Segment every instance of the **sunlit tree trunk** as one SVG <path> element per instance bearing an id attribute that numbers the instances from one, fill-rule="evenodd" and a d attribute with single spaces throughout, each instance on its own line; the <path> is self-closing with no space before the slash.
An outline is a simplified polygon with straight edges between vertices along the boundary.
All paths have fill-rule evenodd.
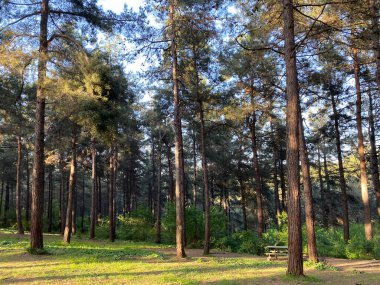
<path id="1" fill-rule="evenodd" d="M 301 226 L 300 184 L 299 149 L 299 91 L 297 70 L 296 61 L 296 49 L 294 31 L 293 0 L 283 0 L 283 22 L 284 20 L 283 30 L 285 41 L 284 51 L 285 53 L 287 101 L 286 113 L 287 131 L 287 174 L 289 188 L 288 191 L 288 203 L 287 207 L 288 211 L 288 264 L 287 274 L 298 276 L 303 275 L 302 237 Z"/>
<path id="2" fill-rule="evenodd" d="M 174 118 L 175 140 L 175 155 L 176 183 L 175 189 L 176 203 L 176 241 L 177 257 L 182 258 L 186 256 L 184 247 L 185 243 L 184 226 L 184 189 L 183 180 L 184 182 L 182 145 L 183 145 L 182 137 L 181 116 L 180 114 L 178 77 L 177 73 L 178 69 L 177 57 L 176 20 L 176 14 L 175 10 L 177 2 L 176 0 L 170 0 L 169 13 L 171 28 L 171 38 L 172 72 L 173 89 L 174 109 Z"/>
<path id="3" fill-rule="evenodd" d="M 44 135 L 45 113 L 45 84 L 47 68 L 48 50 L 48 28 L 49 6 L 49 0 L 41 0 L 41 14 L 39 40 L 38 72 L 37 89 L 36 115 L 35 128 L 35 137 L 34 154 L 32 194 L 31 236 L 30 243 L 31 249 L 43 249 L 43 214 L 44 192 Z"/>
<path id="4" fill-rule="evenodd" d="M 48 204 L 47 208 L 48 226 L 48 232 L 50 233 L 52 230 L 52 226 L 53 220 L 52 213 L 53 189 L 53 167 L 51 164 L 48 169 L 49 170 L 48 177 Z"/>
<path id="5" fill-rule="evenodd" d="M 77 160 L 76 146 L 77 136 L 75 129 L 72 140 L 71 159 L 70 167 L 69 184 L 67 204 L 66 211 L 66 220 L 63 240 L 67 243 L 70 243 L 71 239 L 72 229 L 72 225 L 74 217 L 73 215 L 74 199 L 74 192 L 76 176 Z"/>
<path id="6" fill-rule="evenodd" d="M 353 52 L 355 85 L 357 98 L 356 103 L 356 118 L 358 137 L 358 148 L 360 164 L 360 176 L 361 192 L 364 209 L 364 216 L 365 236 L 367 240 L 371 240 L 373 235 L 372 228 L 370 207 L 368 189 L 368 184 L 366 170 L 366 162 L 364 144 L 364 138 L 362 128 L 362 102 L 360 82 L 360 68 L 358 60 L 357 50 L 354 47 Z"/>
<path id="7" fill-rule="evenodd" d="M 374 190 L 376 199 L 377 208 L 377 212 L 379 220 L 380 222 L 380 190 L 379 167 L 379 163 L 377 153 L 376 144 L 375 125 L 373 109 L 373 100 L 371 91 L 370 90 L 368 94 L 369 98 L 369 131 L 370 145 L 371 147 L 370 151 L 371 173 Z"/>

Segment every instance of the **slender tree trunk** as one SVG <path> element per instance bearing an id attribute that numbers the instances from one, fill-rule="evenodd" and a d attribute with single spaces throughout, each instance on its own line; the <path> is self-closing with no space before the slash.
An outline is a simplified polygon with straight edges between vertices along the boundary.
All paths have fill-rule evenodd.
<path id="1" fill-rule="evenodd" d="M 288 248 L 289 253 L 287 274 L 298 276 L 303 275 L 302 239 L 301 222 L 300 189 L 299 148 L 299 91 L 296 61 L 296 49 L 294 33 L 294 29 L 293 0 L 283 0 L 283 18 L 284 24 L 283 28 L 285 41 L 286 84 L 287 88 L 287 106 L 286 110 L 287 126 L 287 168 L 289 189 L 288 194 Z"/>
<path id="2" fill-rule="evenodd" d="M 262 238 L 263 230 L 263 216 L 262 193 L 262 188 L 260 171 L 259 167 L 259 163 L 256 134 L 256 112 L 257 111 L 253 110 L 252 117 L 252 121 L 250 125 L 251 139 L 251 144 L 253 156 L 252 160 L 254 180 L 255 180 L 256 203 L 257 209 L 257 233 L 259 238 Z M 255 109 L 253 101 L 253 95 L 251 95 L 252 105 Z"/>
<path id="3" fill-rule="evenodd" d="M 30 220 L 30 179 L 29 160 L 29 155 L 27 150 L 26 153 L 26 195 L 25 210 L 26 220 L 28 224 Z M 0 207 L 1 209 L 1 205 L 0 203 Z"/>
<path id="4" fill-rule="evenodd" d="M 379 92 L 380 90 L 380 40 L 379 15 L 379 5 L 377 0 L 370 0 L 371 15 L 372 25 L 371 29 L 373 41 L 373 48 L 376 66 L 376 81 Z"/>
<path id="5" fill-rule="evenodd" d="M 210 223 L 211 219 L 210 212 L 210 197 L 208 183 L 208 167 L 206 153 L 206 139 L 205 126 L 204 117 L 203 102 L 201 97 L 198 101 L 199 105 L 200 123 L 201 147 L 202 164 L 203 178 L 204 189 L 205 219 L 205 230 L 203 255 L 208 255 L 210 251 Z"/>
<path id="6" fill-rule="evenodd" d="M 108 201 L 109 221 L 109 240 L 112 242 L 116 241 L 115 240 L 115 212 L 114 205 L 115 196 L 114 198 L 115 191 L 114 186 L 115 188 L 115 184 L 114 182 L 116 177 L 114 176 L 116 175 L 115 168 L 115 155 L 114 153 L 115 151 L 113 147 L 110 154 L 109 175 L 109 190 Z"/>
<path id="7" fill-rule="evenodd" d="M 195 126 L 193 126 L 193 134 L 192 139 L 193 139 L 192 143 L 193 153 L 193 173 L 194 171 L 193 180 L 193 207 L 196 208 L 197 192 L 196 190 L 197 186 L 197 168 L 196 149 L 196 141 L 195 130 Z"/>
<path id="8" fill-rule="evenodd" d="M 3 227 L 8 227 L 8 219 L 10 200 L 10 190 L 9 181 L 7 180 L 5 188 L 5 193 L 4 208 L 3 223 Z"/>
<path id="9" fill-rule="evenodd" d="M 370 150 L 370 157 L 372 180 L 376 199 L 377 209 L 377 213 L 379 221 L 380 221 L 380 190 L 379 167 L 379 163 L 377 155 L 376 142 L 375 127 L 375 123 L 373 111 L 373 100 L 371 91 L 370 90 L 368 94 L 369 98 L 369 137 L 371 149 Z"/>
<path id="10" fill-rule="evenodd" d="M 243 218 L 243 230 L 246 231 L 247 231 L 248 227 L 247 220 L 246 201 L 246 196 L 244 187 L 243 180 L 240 176 L 239 179 L 240 190 L 241 198 L 241 202 Z"/>
<path id="11" fill-rule="evenodd" d="M 279 173 L 280 177 L 281 195 L 281 210 L 287 213 L 287 204 L 286 193 L 285 174 L 283 161 L 282 154 L 282 147 L 280 148 L 279 163 Z"/>
<path id="12" fill-rule="evenodd" d="M 182 258 L 186 256 L 184 246 L 185 242 L 184 229 L 185 226 L 184 221 L 184 209 L 183 205 L 184 195 L 184 187 L 183 182 L 184 180 L 182 146 L 183 143 L 182 138 L 182 131 L 180 110 L 179 101 L 179 91 L 177 71 L 178 67 L 177 58 L 176 27 L 175 10 L 177 2 L 176 0 L 171 0 L 170 3 L 169 10 L 172 33 L 171 37 L 172 67 L 173 95 L 174 101 L 174 118 L 175 140 L 175 158 L 176 180 L 175 194 L 176 198 L 176 239 L 177 257 Z"/>
<path id="13" fill-rule="evenodd" d="M 314 224 L 315 223 L 314 218 L 312 187 L 310 175 L 310 169 L 307 146 L 305 139 L 302 118 L 302 116 L 300 112 L 299 131 L 300 157 L 303 181 L 304 194 L 304 198 L 306 218 L 307 239 L 308 247 L 308 259 L 313 262 L 318 262 L 316 243 L 315 229 Z"/>
<path id="14" fill-rule="evenodd" d="M 72 154 L 70 167 L 69 184 L 67 204 L 66 215 L 66 220 L 63 240 L 67 243 L 70 243 L 71 239 L 73 219 L 75 218 L 72 213 L 73 213 L 74 201 L 74 190 L 75 186 L 77 162 L 76 145 L 77 135 L 75 129 L 74 131 L 72 141 Z"/>
<path id="15" fill-rule="evenodd" d="M 358 61 L 357 51 L 354 47 L 353 52 L 354 65 L 355 85 L 357 98 L 356 105 L 356 117 L 358 136 L 358 148 L 360 164 L 360 171 L 361 191 L 362 199 L 364 207 L 364 218 L 365 232 L 365 236 L 367 240 L 371 240 L 373 235 L 372 228 L 370 207 L 368 189 L 368 184 L 366 170 L 366 162 L 364 144 L 364 138 L 362 128 L 362 103 L 360 81 L 360 67 Z"/>
<path id="16" fill-rule="evenodd" d="M 158 152 L 157 155 L 157 191 L 156 196 L 157 194 L 156 201 L 156 237 L 155 242 L 157 243 L 161 243 L 161 163 L 162 143 L 162 139 L 161 130 L 159 130 Z"/>
<path id="17" fill-rule="evenodd" d="M 343 161 L 342 157 L 341 142 L 339 124 L 339 114 L 337 110 L 336 102 L 335 97 L 335 92 L 330 83 L 330 93 L 333 110 L 334 120 L 335 136 L 337 152 L 338 161 L 339 175 L 339 182 L 341 190 L 341 199 L 342 209 L 343 227 L 344 241 L 347 243 L 349 239 L 349 224 L 348 211 L 349 213 L 348 205 L 347 190 L 346 183 L 344 175 Z"/>
<path id="18" fill-rule="evenodd" d="M 320 147 L 318 144 L 318 153 L 317 151 L 318 159 L 318 175 L 320 191 L 321 203 L 322 223 L 324 228 L 327 229 L 328 229 L 329 224 L 328 222 L 329 212 L 329 208 L 327 202 L 325 190 L 323 180 L 322 172 L 321 161 Z"/>
<path id="19" fill-rule="evenodd" d="M 81 233 L 84 233 L 84 223 L 85 205 L 85 169 L 83 170 L 82 183 L 82 194 L 81 199 L 82 197 L 81 210 Z"/>
<path id="20" fill-rule="evenodd" d="M 96 168 L 96 148 L 95 141 L 93 138 L 91 146 L 92 170 L 92 174 L 91 176 L 92 182 L 91 202 L 90 219 L 90 239 L 96 238 L 95 237 L 95 231 L 97 215 L 96 202 L 97 183 Z"/>
<path id="21" fill-rule="evenodd" d="M 37 97 L 36 110 L 35 133 L 34 158 L 33 170 L 32 201 L 31 232 L 30 246 L 32 250 L 43 248 L 43 212 L 44 190 L 44 135 L 45 113 L 45 84 L 47 67 L 48 51 L 48 39 L 47 41 L 48 31 L 49 0 L 41 0 L 41 11 L 40 30 L 39 39 L 40 37 L 38 64 Z"/>
<path id="22" fill-rule="evenodd" d="M 64 167 L 63 156 L 61 153 L 60 158 L 59 166 L 60 168 L 60 230 L 62 236 L 64 234 L 65 226 L 65 182 Z"/>
<path id="23" fill-rule="evenodd" d="M 101 219 L 103 215 L 104 211 L 103 212 L 102 195 L 102 185 L 101 176 L 99 175 L 97 175 L 98 181 L 97 186 L 98 202 L 97 206 L 98 215 L 98 219 Z"/>
<path id="24" fill-rule="evenodd" d="M 277 162 L 278 160 L 277 155 L 278 151 L 277 150 L 277 144 L 275 140 L 275 136 L 274 133 L 275 131 L 273 127 L 272 117 L 270 117 L 271 137 L 273 152 L 273 175 L 274 191 L 275 205 L 276 221 L 275 221 L 278 227 L 280 224 L 280 218 L 281 212 L 279 196 L 279 185 L 278 181 Z"/>
<path id="25" fill-rule="evenodd" d="M 22 222 L 21 200 L 21 171 L 22 151 L 22 143 L 21 138 L 19 135 L 17 138 L 17 153 L 16 174 L 16 216 L 17 224 L 18 234 L 24 234 L 24 230 Z"/>
<path id="26" fill-rule="evenodd" d="M 169 190 L 168 192 L 169 196 L 169 200 L 172 204 L 174 201 L 175 191 L 174 187 L 173 172 L 172 162 L 171 157 L 172 157 L 171 150 L 169 143 L 166 143 L 167 153 L 168 168 L 169 182 Z"/>
<path id="27" fill-rule="evenodd" d="M 53 183 L 53 176 L 52 169 L 53 171 L 53 166 L 49 166 L 48 181 L 48 205 L 47 209 L 48 225 L 48 232 L 50 233 L 52 230 L 52 224 L 53 220 L 52 213 L 52 201 Z"/>

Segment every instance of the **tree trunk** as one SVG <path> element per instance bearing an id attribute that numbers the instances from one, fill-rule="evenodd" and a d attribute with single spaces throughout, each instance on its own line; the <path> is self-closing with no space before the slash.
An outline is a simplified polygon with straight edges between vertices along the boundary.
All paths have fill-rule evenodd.
<path id="1" fill-rule="evenodd" d="M 260 172 L 257 146 L 256 131 L 256 112 L 257 111 L 253 110 L 252 115 L 252 121 L 250 125 L 251 141 L 252 152 L 253 154 L 252 160 L 253 172 L 255 183 L 256 200 L 257 214 L 257 233 L 259 238 L 261 238 L 263 233 L 263 217 L 262 194 L 262 188 Z M 251 93 L 252 106 L 254 107 L 253 99 L 253 95 Z"/>
<path id="2" fill-rule="evenodd" d="M 203 255 L 208 255 L 210 252 L 210 223 L 211 219 L 210 212 L 210 197 L 208 183 L 208 167 L 206 153 L 206 138 L 205 127 L 204 116 L 203 103 L 202 98 L 199 98 L 198 103 L 199 103 L 200 123 L 201 147 L 202 164 L 203 178 L 204 189 L 205 219 L 205 230 Z"/>
<path id="3" fill-rule="evenodd" d="M 192 139 L 193 139 L 192 143 L 193 153 L 193 173 L 194 171 L 193 180 L 193 207 L 196 208 L 197 192 L 197 168 L 196 149 L 196 143 L 195 128 L 195 124 L 193 124 L 193 135 Z"/>
<path id="4" fill-rule="evenodd" d="M 7 179 L 5 190 L 4 208 L 3 221 L 3 227 L 7 227 L 9 226 L 8 223 L 9 205 L 10 203 L 10 189 L 9 182 Z"/>
<path id="5" fill-rule="evenodd" d="M 52 203 L 53 181 L 53 173 L 52 175 L 53 166 L 49 166 L 48 181 L 48 205 L 47 209 L 48 225 L 48 232 L 50 233 L 52 230 L 52 224 L 53 220 L 52 213 Z"/>
<path id="6" fill-rule="evenodd" d="M 63 240 L 67 243 L 70 243 L 71 239 L 72 229 L 73 220 L 75 217 L 73 216 L 74 198 L 74 190 L 75 186 L 77 161 L 76 146 L 77 135 L 75 129 L 74 131 L 72 141 L 72 154 L 70 168 L 69 184 L 68 195 L 67 203 L 66 216 L 66 220 Z"/>
<path id="7" fill-rule="evenodd" d="M 24 230 L 22 222 L 21 198 L 21 170 L 22 150 L 22 143 L 21 138 L 19 135 L 17 138 L 17 153 L 16 174 L 16 216 L 17 224 L 18 234 L 24 234 Z"/>
<path id="8" fill-rule="evenodd" d="M 321 160 L 320 147 L 318 144 L 318 153 L 317 151 L 318 159 L 318 175 L 320 191 L 321 203 L 322 224 L 325 229 L 328 229 L 329 224 L 328 222 L 329 212 L 329 208 L 327 202 L 322 173 Z"/>
<path id="9" fill-rule="evenodd" d="M 82 197 L 81 206 L 81 233 L 84 233 L 84 223 L 85 205 L 85 169 L 83 170 L 82 181 L 82 192 L 81 199 Z"/>
<path id="10" fill-rule="evenodd" d="M 379 20 L 378 1 L 376 0 L 370 0 L 371 15 L 372 25 L 371 29 L 373 36 L 372 34 L 373 40 L 373 48 L 376 66 L 376 81 L 379 92 L 380 90 L 380 42 L 379 44 L 380 36 Z"/>
<path id="11" fill-rule="evenodd" d="M 95 231 L 97 216 L 96 202 L 97 196 L 96 198 L 97 186 L 96 165 L 96 149 L 95 140 L 93 138 L 92 142 L 91 147 L 92 169 L 92 173 L 91 175 L 92 183 L 91 202 L 90 219 L 90 239 L 96 238 L 95 237 Z"/>
<path id="12" fill-rule="evenodd" d="M 65 182 L 64 167 L 63 156 L 61 153 L 60 158 L 59 164 L 60 170 L 60 230 L 62 236 L 64 234 L 65 224 Z"/>
<path id="13" fill-rule="evenodd" d="M 174 187 L 173 172 L 172 162 L 171 157 L 172 157 L 171 150 L 169 143 L 166 143 L 167 153 L 168 168 L 169 182 L 169 188 L 168 190 L 169 200 L 172 204 L 174 201 L 175 191 Z"/>
<path id="14" fill-rule="evenodd" d="M 283 150 L 280 146 L 279 165 L 280 184 L 281 188 L 281 210 L 287 213 L 287 204 L 286 193 L 285 174 L 283 160 L 282 154 Z"/>
<path id="15" fill-rule="evenodd" d="M 157 243 L 161 243 L 161 163 L 162 143 L 162 139 L 161 130 L 159 130 L 158 152 L 157 155 L 157 182 L 156 203 L 156 225 L 155 223 L 156 229 L 156 237 L 155 242 Z"/>
<path id="16" fill-rule="evenodd" d="M 379 167 L 379 163 L 377 155 L 376 143 L 375 124 L 374 116 L 373 111 L 373 100 L 371 91 L 370 90 L 368 94 L 369 98 L 369 137 L 371 149 L 370 150 L 370 157 L 372 180 L 376 199 L 377 209 L 377 213 L 379 221 L 380 221 L 380 190 Z"/>
<path id="17" fill-rule="evenodd" d="M 314 224 L 315 223 L 314 219 L 313 200 L 312 191 L 312 187 L 310 175 L 310 168 L 307 147 L 304 134 L 303 124 L 301 112 L 300 111 L 299 132 L 300 155 L 302 174 L 303 179 L 304 197 L 305 208 L 306 220 L 307 238 L 308 248 L 308 257 L 309 261 L 314 262 L 318 262 L 316 243 L 315 229 Z"/>
<path id="18" fill-rule="evenodd" d="M 110 153 L 109 178 L 109 193 L 108 197 L 109 225 L 109 241 L 114 242 L 116 237 L 115 234 L 115 190 L 116 182 L 115 184 L 116 178 L 116 151 L 113 146 L 112 149 Z"/>
<path id="19" fill-rule="evenodd" d="M 337 110 L 335 98 L 335 92 L 330 83 L 330 93 L 333 110 L 334 122 L 335 134 L 337 153 L 338 160 L 339 176 L 339 182 L 341 190 L 342 217 L 343 219 L 343 229 L 344 239 L 345 243 L 348 243 L 349 237 L 349 233 L 348 202 L 345 177 L 344 176 L 343 160 L 342 157 L 341 142 L 339 124 L 339 114 Z"/>
<path id="20" fill-rule="evenodd" d="M 272 116 L 268 119 L 270 120 L 271 136 L 272 145 L 273 151 L 273 175 L 274 191 L 276 220 L 275 221 L 278 227 L 280 224 L 280 218 L 281 212 L 279 196 L 279 185 L 278 181 L 277 162 L 278 161 L 277 154 L 278 156 L 277 145 L 274 133 L 275 131 L 273 127 Z"/>
<path id="21" fill-rule="evenodd" d="M 288 249 L 289 253 L 287 274 L 298 276 L 303 275 L 303 267 L 302 244 L 300 193 L 299 148 L 299 90 L 297 74 L 296 57 L 296 49 L 294 33 L 294 29 L 293 0 L 283 0 L 283 18 L 284 24 L 283 28 L 285 41 L 285 52 L 286 74 L 287 102 L 286 114 L 287 122 L 287 169 L 289 190 L 288 193 Z"/>
<path id="22" fill-rule="evenodd" d="M 43 248 L 43 214 L 44 192 L 44 135 L 45 113 L 45 84 L 47 67 L 48 51 L 48 39 L 47 41 L 48 31 L 49 0 L 42 0 L 41 3 L 40 38 L 39 48 L 38 67 L 37 94 L 36 110 L 35 133 L 34 158 L 33 170 L 32 201 L 31 232 L 30 246 L 32 250 Z"/>
<path id="23" fill-rule="evenodd" d="M 98 194 L 97 192 L 98 198 L 97 209 L 98 219 L 101 219 L 105 211 L 103 211 L 102 196 L 102 191 L 101 176 L 99 175 L 97 175 L 98 181 L 97 186 Z"/>
<path id="24" fill-rule="evenodd" d="M 368 189 L 368 184 L 366 170 L 366 164 L 364 144 L 364 138 L 362 130 L 362 103 L 360 81 L 360 67 L 358 61 L 357 51 L 354 47 L 353 52 L 354 65 L 355 85 L 357 98 L 356 105 L 356 117 L 358 136 L 358 148 L 360 164 L 360 172 L 361 192 L 364 209 L 364 216 L 365 234 L 366 240 L 371 240 L 373 235 L 372 228 L 370 207 Z"/>
<path id="25" fill-rule="evenodd" d="M 26 195 L 25 210 L 26 220 L 28 224 L 30 220 L 30 179 L 29 160 L 29 155 L 27 150 L 26 153 Z M 0 209 L 1 207 L 1 202 L 0 204 Z"/>
<path id="26" fill-rule="evenodd" d="M 175 10 L 177 2 L 176 0 L 171 0 L 169 10 L 171 26 L 171 41 L 172 65 L 173 96 L 174 102 L 174 118 L 175 140 L 175 158 L 176 180 L 175 192 L 176 200 L 176 243 L 177 257 L 181 258 L 186 257 L 184 246 L 185 245 L 184 226 L 184 209 L 183 205 L 184 195 L 184 187 L 183 183 L 184 177 L 183 169 L 182 140 L 182 133 L 181 118 L 179 102 L 179 90 L 177 72 L 178 67 L 177 58 L 176 27 Z"/>

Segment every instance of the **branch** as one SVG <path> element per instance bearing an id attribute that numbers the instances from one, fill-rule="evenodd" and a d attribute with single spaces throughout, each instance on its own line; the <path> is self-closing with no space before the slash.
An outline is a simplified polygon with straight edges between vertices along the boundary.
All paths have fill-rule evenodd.
<path id="1" fill-rule="evenodd" d="M 28 14 L 27 14 L 16 20 L 15 21 L 8 24 L 1 28 L 0 27 L 0 32 L 4 30 L 8 27 L 17 23 L 27 18 L 37 15 L 41 13 L 41 11 L 35 11 L 35 12 Z"/>

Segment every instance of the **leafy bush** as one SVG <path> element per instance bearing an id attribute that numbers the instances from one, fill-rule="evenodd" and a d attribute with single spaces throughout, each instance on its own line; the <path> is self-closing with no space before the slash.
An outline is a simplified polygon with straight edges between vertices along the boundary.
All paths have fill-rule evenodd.
<path id="1" fill-rule="evenodd" d="M 155 230 L 153 226 L 153 218 L 149 208 L 139 208 L 130 216 L 123 217 L 122 215 L 118 216 L 117 237 L 121 239 L 131 240 L 136 241 L 153 241 L 154 234 Z"/>
<path id="2" fill-rule="evenodd" d="M 264 252 L 264 244 L 262 239 L 259 239 L 256 233 L 251 231 L 242 231 L 234 233 L 230 236 L 221 238 L 215 243 L 215 246 L 220 249 L 235 252 L 242 253 L 246 253 L 258 255 L 262 255 Z"/>

